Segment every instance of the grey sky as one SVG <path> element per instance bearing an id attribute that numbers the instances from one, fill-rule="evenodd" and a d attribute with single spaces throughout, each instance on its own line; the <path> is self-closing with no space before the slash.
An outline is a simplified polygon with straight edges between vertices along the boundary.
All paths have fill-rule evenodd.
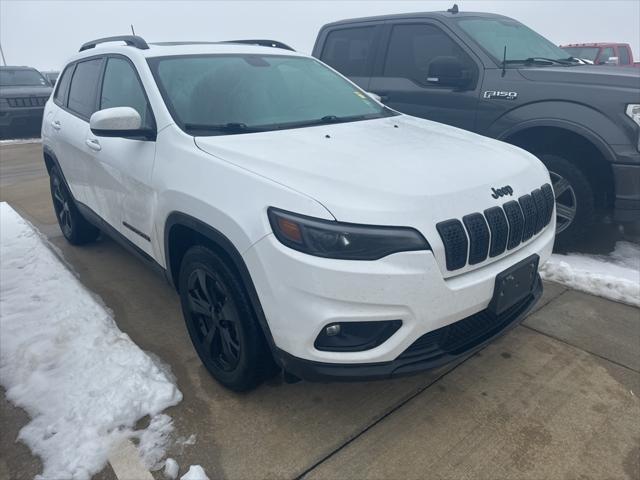
<path id="1" fill-rule="evenodd" d="M 67 58 L 85 41 L 105 36 L 130 33 L 129 25 L 133 23 L 137 32 L 149 41 L 174 40 L 218 40 L 240 38 L 271 38 L 280 40 L 303 52 L 311 52 L 318 29 L 327 22 L 346 18 L 415 11 L 444 10 L 453 4 L 455 0 L 383 1 L 183 1 L 114 1 L 0 0 L 0 41 L 9 64 L 30 65 L 42 69 L 59 69 Z M 512 17 L 526 24 L 557 44 L 610 41 L 630 43 L 636 60 L 640 60 L 640 0 L 605 1 L 561 0 L 502 0 L 456 0 L 462 10 L 495 12 Z"/>

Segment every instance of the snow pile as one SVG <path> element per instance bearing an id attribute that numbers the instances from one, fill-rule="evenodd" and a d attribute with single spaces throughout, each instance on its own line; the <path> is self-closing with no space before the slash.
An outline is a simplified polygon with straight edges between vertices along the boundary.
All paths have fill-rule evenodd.
<path id="1" fill-rule="evenodd" d="M 39 138 L 31 138 L 27 139 L 10 139 L 0 140 L 0 145 L 24 144 L 41 143 L 41 139 Z"/>
<path id="2" fill-rule="evenodd" d="M 191 465 L 187 473 L 182 476 L 180 480 L 209 480 L 209 478 L 206 474 L 203 468 L 199 465 Z"/>
<path id="3" fill-rule="evenodd" d="M 0 371 L 0 382 L 5 388 L 8 399 L 28 412 L 32 420 L 21 430 L 18 438 L 43 460 L 43 479 L 86 479 L 103 468 L 111 447 L 126 437 L 138 439 L 141 456 L 147 465 L 158 462 L 163 455 L 173 428 L 170 417 L 160 414 L 165 408 L 181 402 L 182 395 L 166 372 L 166 367 L 159 365 L 118 329 L 110 314 L 61 263 L 40 238 L 33 228 L 5 203 L 0 203 Z M 141 431 L 132 431 L 136 421 L 148 415 L 151 419 L 149 427 Z"/>
<path id="4" fill-rule="evenodd" d="M 640 306 L 640 245 L 628 242 L 617 242 L 614 251 L 608 255 L 597 255 L 575 254 L 563 255 L 553 254 L 547 263 L 541 267 L 541 274 L 544 279 L 564 284 L 571 288 L 636 306 Z"/>
<path id="5" fill-rule="evenodd" d="M 167 458 L 165 462 L 164 471 L 164 476 L 170 479 L 174 480 L 177 478 L 179 470 L 179 466 L 177 462 L 172 458 Z"/>

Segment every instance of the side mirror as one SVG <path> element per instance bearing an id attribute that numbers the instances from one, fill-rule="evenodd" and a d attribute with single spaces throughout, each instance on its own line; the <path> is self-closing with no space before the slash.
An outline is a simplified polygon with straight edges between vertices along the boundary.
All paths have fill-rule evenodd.
<path id="1" fill-rule="evenodd" d="M 115 107 L 101 110 L 92 114 L 89 122 L 91 131 L 97 136 L 108 137 L 123 137 L 137 139 L 155 140 L 155 130 L 146 128 L 142 128 L 142 120 L 138 112 L 134 109 L 130 107 Z"/>
<path id="2" fill-rule="evenodd" d="M 434 58 L 430 63 L 428 70 L 427 83 L 460 88 L 468 86 L 471 81 L 471 76 L 462 63 L 457 57 L 451 56 L 442 56 Z"/>
<path id="3" fill-rule="evenodd" d="M 619 63 L 619 58 L 617 57 L 609 57 L 607 61 L 605 61 L 605 64 L 610 65 L 618 65 Z"/>
<path id="4" fill-rule="evenodd" d="M 375 93 L 366 91 L 366 94 L 373 99 L 380 103 L 382 103 L 382 97 Z"/>

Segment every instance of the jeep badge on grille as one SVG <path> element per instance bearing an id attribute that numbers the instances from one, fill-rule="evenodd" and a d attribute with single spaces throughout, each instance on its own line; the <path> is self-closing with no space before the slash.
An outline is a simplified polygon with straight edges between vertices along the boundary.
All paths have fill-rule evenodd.
<path id="1" fill-rule="evenodd" d="M 513 194 L 513 190 L 511 186 L 507 185 L 506 186 L 496 189 L 495 188 L 491 188 L 492 192 L 493 192 L 491 196 L 495 199 L 497 199 L 506 195 L 508 195 L 512 196 Z"/>

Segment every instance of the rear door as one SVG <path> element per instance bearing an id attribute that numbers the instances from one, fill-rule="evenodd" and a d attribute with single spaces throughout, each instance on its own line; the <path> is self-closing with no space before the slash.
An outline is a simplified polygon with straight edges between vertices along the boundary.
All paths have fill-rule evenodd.
<path id="1" fill-rule="evenodd" d="M 438 22 L 426 19 L 387 21 L 379 52 L 379 56 L 368 89 L 382 97 L 384 103 L 393 108 L 407 114 L 440 122 L 471 130 L 475 128 L 476 109 L 478 105 L 481 69 L 479 62 L 467 47 L 442 25 Z M 454 58 L 461 62 L 472 78 L 471 82 L 465 89 L 434 84 L 429 76 L 429 66 L 435 59 Z"/>
<path id="2" fill-rule="evenodd" d="M 92 156 L 93 152 L 86 142 L 89 132 L 89 118 L 96 109 L 96 99 L 98 82 L 102 68 L 103 57 L 93 57 L 76 63 L 70 82 L 67 101 L 55 114 L 55 118 L 50 119 L 55 139 L 54 146 L 56 155 L 64 176 L 76 200 L 91 207 L 90 200 L 90 191 L 93 185 L 93 178 L 91 174 Z"/>
<path id="3" fill-rule="evenodd" d="M 325 29 L 321 31 L 313 53 L 319 59 L 347 77 L 362 88 L 367 90 L 372 72 L 377 45 L 382 28 L 384 22 L 366 22 L 359 24 L 340 25 Z"/>

